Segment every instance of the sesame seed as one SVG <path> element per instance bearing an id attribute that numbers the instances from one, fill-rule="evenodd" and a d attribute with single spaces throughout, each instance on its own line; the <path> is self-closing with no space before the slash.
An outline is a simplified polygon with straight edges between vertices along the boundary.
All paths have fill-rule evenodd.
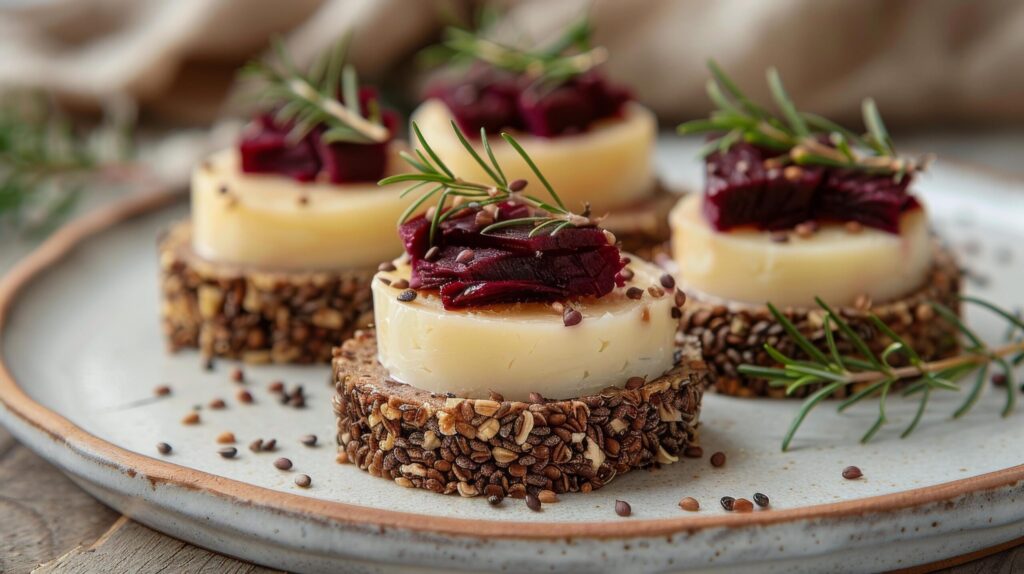
<path id="1" fill-rule="evenodd" d="M 253 397 L 251 393 L 247 390 L 242 390 L 237 393 L 237 398 L 241 403 L 245 404 L 249 404 L 253 403 Z"/>
<path id="2" fill-rule="evenodd" d="M 523 179 L 517 179 L 511 182 L 510 182 L 508 187 L 511 192 L 517 192 L 521 191 L 527 187 L 528 182 Z"/>
<path id="3" fill-rule="evenodd" d="M 262 448 L 263 450 L 268 452 L 276 450 L 276 439 L 272 438 L 264 442 Z"/>
<path id="4" fill-rule="evenodd" d="M 615 245 L 617 241 L 616 237 L 611 231 L 604 229 L 606 230 L 602 230 L 604 236 L 606 240 L 609 245 Z"/>
<path id="5" fill-rule="evenodd" d="M 311 485 L 311 476 L 304 474 L 300 474 L 295 477 L 294 481 L 296 485 L 302 488 L 309 488 Z"/>
<path id="6" fill-rule="evenodd" d="M 271 383 L 268 387 L 268 390 L 273 393 L 279 393 L 284 391 L 284 385 L 283 381 L 277 380 Z"/>
<path id="7" fill-rule="evenodd" d="M 237 453 L 237 448 L 228 446 L 230 447 L 224 447 L 218 450 L 218 454 L 222 457 L 228 459 L 234 458 Z"/>
<path id="8" fill-rule="evenodd" d="M 684 306 L 686 302 L 687 297 L 684 291 L 677 289 L 674 296 L 674 300 L 675 306 L 680 308 Z"/>
<path id="9" fill-rule="evenodd" d="M 410 302 L 416 299 L 417 295 L 416 291 L 412 289 L 406 289 L 398 295 L 397 299 L 402 302 Z"/>
<path id="10" fill-rule="evenodd" d="M 623 268 L 619 273 L 620 276 L 623 280 L 628 282 L 634 278 L 635 274 L 631 269 L 627 268 Z"/>
<path id="11" fill-rule="evenodd" d="M 216 437 L 216 442 L 220 444 L 232 444 L 236 442 L 235 435 L 231 432 L 224 432 Z"/>
<path id="12" fill-rule="evenodd" d="M 165 455 L 171 453 L 172 449 L 171 445 L 165 442 L 157 443 L 156 448 L 159 453 Z"/>
<path id="13" fill-rule="evenodd" d="M 240 368 L 234 368 L 231 373 L 231 380 L 239 383 L 244 382 L 245 378 L 244 375 L 244 371 Z"/>
<path id="14" fill-rule="evenodd" d="M 644 291 L 637 287 L 631 287 L 626 290 L 626 296 L 631 299 L 638 300 L 642 298 Z"/>
<path id="15" fill-rule="evenodd" d="M 857 221 L 847 221 L 844 226 L 847 232 L 854 234 L 859 233 L 863 230 L 863 224 Z"/>
<path id="16" fill-rule="evenodd" d="M 316 445 L 317 441 L 317 436 L 313 434 L 307 434 L 300 437 L 300 441 L 303 445 L 311 447 Z"/>
<path id="17" fill-rule="evenodd" d="M 1003 387 L 1007 384 L 1007 376 L 1003 373 L 994 373 L 991 378 L 992 384 L 996 386 Z"/>
<path id="18" fill-rule="evenodd" d="M 531 511 L 538 512 L 542 509 L 542 504 L 540 500 L 536 495 L 531 493 L 527 493 L 525 498 L 526 504 Z"/>
<path id="19" fill-rule="evenodd" d="M 168 396 L 171 392 L 171 388 L 166 385 L 162 385 L 155 387 L 153 392 L 157 396 Z"/>
<path id="20" fill-rule="evenodd" d="M 293 464 L 291 460 L 283 457 L 276 460 L 273 463 L 276 469 L 283 470 L 288 470 L 292 468 Z"/>
<path id="21" fill-rule="evenodd" d="M 409 282 L 404 279 L 399 279 L 391 282 L 390 286 L 396 289 L 403 290 L 409 288 Z"/>
<path id="22" fill-rule="evenodd" d="M 758 506 L 763 508 L 769 506 L 770 502 L 769 497 L 762 493 L 758 492 L 753 494 L 753 500 Z"/>
<path id="23" fill-rule="evenodd" d="M 703 450 L 701 446 L 695 445 L 686 446 L 683 452 L 683 456 L 687 458 L 701 458 L 703 455 Z"/>
<path id="24" fill-rule="evenodd" d="M 623 517 L 627 517 L 631 515 L 631 506 L 628 502 L 621 500 L 615 500 L 615 511 L 618 516 Z"/>
<path id="25" fill-rule="evenodd" d="M 559 501 L 556 493 L 554 491 L 545 489 L 540 491 L 537 496 L 540 501 L 545 504 L 555 503 Z"/>
<path id="26" fill-rule="evenodd" d="M 431 246 L 426 252 L 422 258 L 428 261 L 431 261 L 436 258 L 439 252 L 439 248 L 436 246 Z"/>
<path id="27" fill-rule="evenodd" d="M 673 289 L 675 286 L 675 279 L 670 274 L 666 273 L 660 277 L 660 282 L 662 286 L 666 289 Z"/>
<path id="28" fill-rule="evenodd" d="M 843 478 L 850 480 L 861 478 L 863 475 L 862 470 L 855 466 L 847 466 L 842 472 Z"/>
<path id="29" fill-rule="evenodd" d="M 198 412 L 193 411 L 184 416 L 182 420 L 182 424 L 187 425 L 194 425 L 200 423 L 200 416 Z"/>
<path id="30" fill-rule="evenodd" d="M 734 509 L 735 499 L 729 496 L 725 496 L 720 499 L 720 503 L 723 509 L 731 513 Z"/>
<path id="31" fill-rule="evenodd" d="M 487 498 L 488 503 L 492 506 L 496 506 L 500 504 L 504 499 L 500 496 L 495 494 L 491 495 Z"/>
<path id="32" fill-rule="evenodd" d="M 684 510 L 690 512 L 694 512 L 700 510 L 700 504 L 695 498 L 691 497 L 685 497 L 679 501 L 679 507 Z"/>
<path id="33" fill-rule="evenodd" d="M 249 444 L 249 450 L 253 452 L 260 452 L 263 448 L 263 439 L 257 439 Z"/>
<path id="34" fill-rule="evenodd" d="M 226 404 L 224 400 L 220 398 L 216 398 L 209 403 L 209 408 L 216 410 L 220 410 L 225 408 Z"/>
<path id="35" fill-rule="evenodd" d="M 664 290 L 659 287 L 655 286 L 650 286 L 647 291 L 655 298 L 659 298 L 665 295 Z"/>
<path id="36" fill-rule="evenodd" d="M 719 451 L 712 454 L 710 460 L 712 466 L 717 468 L 726 465 L 726 456 L 724 452 Z"/>
<path id="37" fill-rule="evenodd" d="M 391 262 L 384 262 L 378 265 L 378 271 L 385 272 L 391 272 L 396 270 L 396 266 Z"/>

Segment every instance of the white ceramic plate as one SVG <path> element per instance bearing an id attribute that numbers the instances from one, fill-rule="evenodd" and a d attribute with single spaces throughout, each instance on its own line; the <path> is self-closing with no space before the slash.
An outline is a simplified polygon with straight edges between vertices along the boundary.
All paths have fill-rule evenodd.
<path id="1" fill-rule="evenodd" d="M 494 509 L 483 500 L 441 496 L 397 486 L 335 462 L 327 367 L 248 367 L 245 386 L 230 381 L 231 364 L 220 362 L 212 373 L 202 370 L 197 354 L 166 355 L 159 331 L 155 238 L 163 227 L 186 214 L 186 206 L 169 195 L 132 200 L 67 227 L 7 276 L 0 293 L 0 328 L 4 368 L 0 373 L 0 420 L 18 437 L 106 503 L 148 525 L 190 542 L 263 564 L 297 571 L 431 571 L 503 569 L 509 571 L 751 571 L 764 572 L 875 571 L 937 562 L 1002 544 L 1024 535 L 1024 406 L 1006 420 L 998 416 L 1005 395 L 990 386 L 970 415 L 953 423 L 948 417 L 963 398 L 951 393 L 936 398 L 916 433 L 903 441 L 897 435 L 913 413 L 914 403 L 894 399 L 890 406 L 891 423 L 866 447 L 856 441 L 875 416 L 874 406 L 865 404 L 841 416 L 826 406 L 811 415 L 788 453 L 779 452 L 780 439 L 798 406 L 793 402 L 706 397 L 701 436 L 706 456 L 654 471 L 633 473 L 590 495 L 567 495 L 535 514 L 513 499 Z M 919 183 L 941 235 L 957 248 L 973 275 L 968 289 L 1010 307 L 1024 305 L 1024 185 L 941 163 Z M 659 162 L 671 184 L 694 184 L 700 175 L 689 145 L 669 142 L 659 150 Z M 306 385 L 309 408 L 298 410 L 279 405 L 266 388 L 275 379 Z M 726 514 L 717 502 L 723 495 L 750 497 L 756 491 L 769 495 L 773 508 L 748 514 Z M 994 341 L 1003 334 L 1002 323 L 972 309 L 968 320 Z M 217 455 L 216 435 L 231 430 L 238 439 L 239 455 L 230 461 Z M 253 454 L 244 446 L 256 438 L 277 438 L 278 453 Z M 676 504 L 682 496 L 695 496 L 704 508 L 698 513 L 683 513 Z M 184 427 L 179 420 L 195 405 L 202 405 L 202 424 Z M 615 499 L 630 501 L 634 516 L 620 519 L 613 510 Z M 839 475 L 848 464 L 864 469 L 864 479 L 849 482 Z M 729 456 L 725 468 L 711 468 L 706 454 L 720 450 Z M 271 465 L 279 455 L 293 460 L 294 470 L 282 472 Z M 243 386 L 255 396 L 255 405 L 241 405 L 235 395 Z M 312 476 L 313 487 L 303 490 L 292 483 L 298 472 Z M 297 439 L 308 432 L 320 436 L 320 446 L 304 447 Z M 154 445 L 163 440 L 175 447 L 171 456 L 158 456 Z M 174 389 L 169 397 L 155 399 L 152 389 L 163 383 Z M 223 411 L 205 405 L 219 397 L 229 404 Z"/>

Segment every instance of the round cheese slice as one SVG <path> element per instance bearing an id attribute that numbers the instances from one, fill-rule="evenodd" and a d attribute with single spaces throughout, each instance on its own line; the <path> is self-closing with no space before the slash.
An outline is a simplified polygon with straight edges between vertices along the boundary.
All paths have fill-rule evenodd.
<path id="1" fill-rule="evenodd" d="M 403 291 L 387 284 L 410 277 L 409 264 L 396 260 L 396 271 L 378 273 L 372 285 L 377 342 L 380 362 L 393 379 L 433 393 L 452 393 L 459 398 L 487 398 L 493 390 L 509 400 L 528 400 L 531 391 L 550 399 L 567 399 L 592 394 L 612 386 L 622 386 L 632 377 L 656 378 L 672 368 L 674 361 L 674 337 L 678 321 L 672 317 L 673 293 L 663 293 L 656 297 L 646 289 L 658 285 L 662 272 L 652 265 L 634 258 L 629 265 L 635 277 L 626 285 L 601 298 L 568 303 L 583 314 L 582 323 L 565 327 L 561 313 L 548 304 L 510 304 L 461 310 L 445 310 L 436 292 L 420 291 L 414 301 L 402 302 L 397 297 Z M 631 299 L 624 293 L 630 285 L 644 289 L 641 299 Z"/>
<path id="2" fill-rule="evenodd" d="M 355 269 L 373 267 L 400 254 L 402 247 L 396 232 L 398 218 L 413 198 L 400 199 L 401 186 L 380 187 L 374 182 L 355 184 L 302 183 L 277 174 L 249 174 L 241 172 L 238 151 L 232 148 L 214 154 L 194 170 L 191 187 L 193 243 L 194 250 L 203 258 L 213 261 L 256 266 L 281 270 Z M 390 162 L 396 168 L 405 165 L 396 157 Z"/>
<path id="3" fill-rule="evenodd" d="M 680 201 L 670 214 L 673 256 L 679 268 L 679 278 L 685 288 L 722 301 L 761 305 L 769 301 L 777 306 L 814 307 L 816 295 L 832 305 L 852 305 L 860 296 L 868 296 L 875 304 L 897 299 L 919 288 L 924 282 L 931 264 L 931 246 L 925 209 L 913 209 L 902 216 L 899 235 L 865 227 L 854 233 L 841 224 L 826 224 L 810 237 L 803 238 L 791 233 L 787 242 L 773 242 L 770 232 L 747 229 L 720 232 L 713 229 L 702 214 L 703 194 L 691 194 Z"/>
<path id="4" fill-rule="evenodd" d="M 653 112 L 636 103 L 628 103 L 622 117 L 600 120 L 584 133 L 547 138 L 517 133 L 512 134 L 533 160 L 569 209 L 580 212 L 584 203 L 589 201 L 595 214 L 601 215 L 616 208 L 629 205 L 650 196 L 655 186 L 653 159 L 657 125 Z M 451 126 L 452 115 L 446 105 L 439 100 L 433 99 L 422 104 L 412 116 L 430 146 L 453 172 L 466 180 L 491 182 L 486 173 L 465 150 Z M 497 134 L 489 134 L 488 140 L 498 163 L 509 180 L 524 179 L 530 182 L 526 192 L 542 198 L 548 194 L 519 154 Z M 486 156 L 476 134 L 467 134 L 479 154 L 486 160 Z"/>

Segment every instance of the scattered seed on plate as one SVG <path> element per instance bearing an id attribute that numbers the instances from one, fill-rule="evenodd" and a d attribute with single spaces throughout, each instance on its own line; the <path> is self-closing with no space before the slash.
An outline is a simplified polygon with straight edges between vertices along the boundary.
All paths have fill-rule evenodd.
<path id="1" fill-rule="evenodd" d="M 685 447 L 682 455 L 686 458 L 702 458 L 704 453 L 703 448 L 697 445 L 692 445 Z"/>
<path id="2" fill-rule="evenodd" d="M 213 371 L 215 366 L 215 363 L 213 358 L 207 358 L 204 363 L 204 369 L 207 371 Z"/>
<path id="3" fill-rule="evenodd" d="M 252 404 L 254 401 L 252 394 L 247 390 L 243 389 L 237 393 L 237 398 L 241 403 L 246 404 Z"/>
<path id="4" fill-rule="evenodd" d="M 500 504 L 503 500 L 502 496 L 495 494 L 491 494 L 487 499 L 488 503 L 492 506 L 496 506 Z"/>
<path id="5" fill-rule="evenodd" d="M 311 486 L 311 476 L 304 474 L 300 474 L 295 477 L 294 481 L 296 485 L 303 488 L 307 488 Z"/>
<path id="6" fill-rule="evenodd" d="M 288 470 L 292 468 L 293 464 L 291 460 L 287 458 L 282 458 L 275 460 L 273 464 L 277 469 L 282 470 Z"/>
<path id="7" fill-rule="evenodd" d="M 737 512 L 751 512 L 753 509 L 753 504 L 750 500 L 743 498 L 739 498 L 734 501 L 733 506 L 733 510 Z"/>
<path id="8" fill-rule="evenodd" d="M 303 445 L 311 447 L 316 445 L 317 441 L 317 436 L 313 434 L 307 434 L 300 437 L 300 441 Z"/>
<path id="9" fill-rule="evenodd" d="M 556 493 L 554 491 L 545 489 L 540 491 L 537 496 L 540 501 L 545 504 L 555 503 L 559 501 Z"/>
<path id="10" fill-rule="evenodd" d="M 284 385 L 283 381 L 275 380 L 268 385 L 268 390 L 273 393 L 280 393 L 284 391 Z"/>
<path id="11" fill-rule="evenodd" d="M 157 396 L 166 396 L 171 394 L 171 388 L 167 385 L 162 385 L 155 387 L 153 392 Z"/>
<path id="12" fill-rule="evenodd" d="M 226 431 L 220 434 L 216 437 L 216 442 L 220 444 L 234 444 L 236 441 L 235 435 L 231 432 Z"/>
<path id="13" fill-rule="evenodd" d="M 239 383 L 244 382 L 245 378 L 244 371 L 240 368 L 237 367 L 232 370 L 231 375 L 231 380 Z"/>
<path id="14" fill-rule="evenodd" d="M 536 512 L 541 510 L 542 504 L 538 496 L 532 493 L 527 493 L 525 497 L 526 504 L 529 509 Z"/>
<path id="15" fill-rule="evenodd" d="M 253 452 L 260 452 L 263 448 L 263 439 L 257 439 L 249 444 L 249 449 Z"/>
<path id="16" fill-rule="evenodd" d="M 220 398 L 216 398 L 209 403 L 209 408 L 216 410 L 224 409 L 227 406 L 224 400 Z"/>
<path id="17" fill-rule="evenodd" d="M 991 381 L 993 385 L 1000 387 L 1004 387 L 1007 383 L 1007 376 L 1003 373 L 994 373 L 991 377 Z"/>
<path id="18" fill-rule="evenodd" d="M 690 512 L 695 512 L 699 510 L 700 506 L 699 502 L 693 497 L 685 497 L 679 501 L 679 507 L 684 510 Z"/>
<path id="19" fill-rule="evenodd" d="M 736 501 L 733 497 L 725 496 L 720 499 L 720 503 L 723 508 L 727 511 L 732 512 L 734 509 L 734 505 Z"/>
<path id="20" fill-rule="evenodd" d="M 567 327 L 578 325 L 583 319 L 582 314 L 577 310 L 570 307 L 566 307 L 563 313 L 563 324 Z"/>
<path id="21" fill-rule="evenodd" d="M 758 492 L 753 494 L 753 501 L 760 507 L 764 508 L 770 506 L 770 501 L 769 497 L 762 493 Z"/>
<path id="22" fill-rule="evenodd" d="M 726 454 L 720 451 L 717 451 L 711 455 L 710 462 L 712 466 L 717 468 L 726 465 Z"/>
<path id="23" fill-rule="evenodd" d="M 349 457 L 345 451 L 339 451 L 336 457 L 336 462 L 339 464 L 349 464 Z"/>
<path id="24" fill-rule="evenodd" d="M 182 420 L 182 424 L 187 425 L 194 425 L 200 423 L 200 416 L 198 412 L 193 411 L 184 416 Z"/>
<path id="25" fill-rule="evenodd" d="M 172 446 L 167 443 L 163 442 L 159 442 L 156 446 L 157 451 L 161 454 L 166 455 L 172 452 Z"/>
<path id="26" fill-rule="evenodd" d="M 234 458 L 237 453 L 237 448 L 228 446 L 230 447 L 224 447 L 218 450 L 218 454 L 224 458 L 229 459 Z"/>
<path id="27" fill-rule="evenodd" d="M 631 515 L 631 506 L 628 502 L 621 500 L 615 500 L 615 511 L 618 516 L 623 517 L 627 517 Z"/>
<path id="28" fill-rule="evenodd" d="M 276 450 L 276 439 L 271 438 L 263 443 L 263 450 L 268 452 Z"/>
<path id="29" fill-rule="evenodd" d="M 857 479 L 863 476 L 862 470 L 855 466 L 847 466 L 842 472 L 843 478 L 850 480 Z"/>

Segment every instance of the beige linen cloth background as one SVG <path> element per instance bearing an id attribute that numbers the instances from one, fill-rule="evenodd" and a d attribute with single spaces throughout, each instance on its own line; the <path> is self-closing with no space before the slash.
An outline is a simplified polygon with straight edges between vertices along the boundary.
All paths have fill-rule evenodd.
<path id="1" fill-rule="evenodd" d="M 1024 120 L 1024 2 L 1011 0 L 613 0 L 528 0 L 499 2 L 505 10 L 495 31 L 543 40 L 588 7 L 597 29 L 596 42 L 610 48 L 609 75 L 628 85 L 667 122 L 706 113 L 705 60 L 713 56 L 757 98 L 766 98 L 763 69 L 776 64 L 802 107 L 847 120 L 857 114 L 859 100 L 869 93 L 878 99 L 889 122 L 907 124 L 1001 124 Z M 202 124 L 218 115 L 238 64 L 265 51 L 269 37 L 279 33 L 299 63 L 305 63 L 347 31 L 356 30 L 351 57 L 364 76 L 374 80 L 415 77 L 411 63 L 417 50 L 435 41 L 452 14 L 470 15 L 477 3 L 465 0 L 16 0 L 0 11 L 0 86 L 21 85 L 45 87 L 76 103 L 93 106 L 116 94 L 132 96 L 151 117 Z M 414 98 L 415 81 L 397 82 Z"/>

